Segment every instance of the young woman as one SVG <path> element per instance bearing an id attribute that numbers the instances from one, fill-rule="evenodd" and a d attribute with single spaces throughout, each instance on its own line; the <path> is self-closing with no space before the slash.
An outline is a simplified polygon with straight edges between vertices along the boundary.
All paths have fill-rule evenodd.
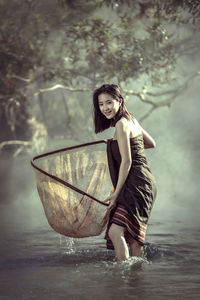
<path id="1" fill-rule="evenodd" d="M 129 259 L 129 250 L 127 244 L 128 242 L 132 256 L 143 256 L 143 247 L 147 224 L 156 194 L 156 182 L 149 168 L 144 152 L 144 148 L 151 148 L 155 147 L 155 141 L 139 124 L 135 118 L 128 112 L 124 104 L 124 100 L 118 86 L 113 84 L 109 85 L 104 85 L 94 91 L 93 98 L 95 134 L 113 126 L 115 127 L 115 133 L 113 139 L 107 140 L 107 154 L 110 173 L 114 188 L 114 192 L 105 201 L 109 203 L 110 217 L 105 237 L 107 241 L 107 248 L 116 250 L 115 251 L 117 261 L 120 261 Z"/>

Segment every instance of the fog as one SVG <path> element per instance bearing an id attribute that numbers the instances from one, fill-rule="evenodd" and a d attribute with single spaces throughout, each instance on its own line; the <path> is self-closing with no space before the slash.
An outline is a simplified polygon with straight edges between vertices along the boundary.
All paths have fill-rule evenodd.
<path id="1" fill-rule="evenodd" d="M 184 221 L 187 226 L 199 226 L 200 222 L 199 215 L 200 211 L 199 204 L 199 174 L 200 176 L 199 155 L 200 138 L 199 127 L 199 82 L 195 81 L 191 86 L 170 108 L 161 108 L 153 113 L 148 119 L 142 122 L 142 126 L 155 138 L 157 145 L 155 149 L 147 149 L 146 154 L 152 170 L 157 180 L 158 188 L 158 193 L 152 213 L 150 221 L 159 220 L 169 222 L 171 220 Z M 30 165 L 31 156 L 18 156 L 13 159 L 10 157 L 1 157 L 1 231 L 13 231 L 30 230 L 40 226 L 48 226 L 39 197 L 36 190 L 36 186 L 34 178 L 34 172 Z M 113 130 L 109 130 L 106 133 L 98 135 L 96 139 L 112 136 Z M 130 111 L 134 105 L 134 102 L 130 104 L 126 103 Z M 137 111 L 134 109 L 135 115 L 137 119 Z M 63 142 L 68 146 L 68 141 Z"/>
<path id="2" fill-rule="evenodd" d="M 199 95 L 200 91 L 199 76 L 190 83 L 190 84 L 175 100 L 173 104 L 169 107 L 161 107 L 152 112 L 148 118 L 141 122 L 141 125 L 152 135 L 155 140 L 157 145 L 155 149 L 146 150 L 147 157 L 158 184 L 158 193 L 152 213 L 150 223 L 156 220 L 162 221 L 168 224 L 171 220 L 175 220 L 184 222 L 186 226 L 200 227 L 199 182 L 200 168 L 199 157 L 200 135 L 199 129 L 200 113 Z M 43 226 L 48 228 L 48 224 L 36 189 L 36 185 L 34 177 L 34 172 L 30 164 L 30 160 L 33 154 L 21 154 L 13 159 L 11 155 L 5 154 L 0 157 L 1 161 L 0 218 L 0 229 L 2 234 L 31 230 Z M 178 60 L 174 77 L 174 81 L 169 87 L 168 85 L 161 87 L 166 90 L 176 88 L 189 76 L 200 71 L 200 53 L 195 49 L 199 49 L 200 36 L 198 32 L 193 33 L 189 28 L 178 29 L 184 34 L 185 29 L 185 37 L 189 38 L 189 42 L 196 45 L 188 54 L 188 44 L 181 46 L 184 54 Z M 130 112 L 139 120 L 149 108 L 148 105 L 143 104 L 135 97 L 128 97 L 126 104 Z M 140 90 L 144 84 L 148 84 L 148 76 L 146 75 L 132 81 L 126 85 L 122 84 L 123 89 L 135 89 Z M 61 142 L 52 143 L 50 147 L 60 147 L 72 145 L 73 142 L 66 139 Z M 75 110 L 75 119 L 78 113 L 77 108 L 82 100 L 82 96 L 76 99 L 75 104 L 71 103 L 70 110 Z M 113 129 L 111 129 L 93 138 L 97 139 L 107 138 L 113 135 Z M 81 133 L 82 140 L 79 138 L 80 143 L 92 138 Z M 56 90 L 53 96 L 54 100 L 60 97 L 60 91 Z M 88 101 L 90 111 L 92 111 L 92 96 Z M 32 109 L 37 115 L 37 108 L 34 101 Z M 45 93 L 47 104 L 51 96 Z M 78 144 L 76 137 L 74 143 Z M 157 90 L 152 86 L 152 91 Z M 88 113 L 88 105 L 87 107 L 86 117 Z M 84 95 L 84 99 L 89 97 Z"/>

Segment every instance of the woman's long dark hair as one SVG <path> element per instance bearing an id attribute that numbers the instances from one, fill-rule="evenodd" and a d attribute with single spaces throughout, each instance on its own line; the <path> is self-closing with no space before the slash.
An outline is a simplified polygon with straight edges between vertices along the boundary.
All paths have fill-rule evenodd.
<path id="1" fill-rule="evenodd" d="M 130 113 L 127 110 L 124 104 L 124 100 L 121 94 L 121 92 L 119 86 L 114 84 L 104 84 L 99 88 L 94 91 L 93 97 L 94 115 L 94 119 L 95 133 L 99 133 L 112 126 L 115 126 L 116 122 L 122 117 L 124 117 L 130 120 L 132 117 Z M 118 112 L 114 119 L 107 119 L 101 112 L 99 108 L 99 103 L 98 98 L 100 94 L 105 93 L 110 95 L 116 100 L 120 102 L 120 100 L 122 101 Z"/>

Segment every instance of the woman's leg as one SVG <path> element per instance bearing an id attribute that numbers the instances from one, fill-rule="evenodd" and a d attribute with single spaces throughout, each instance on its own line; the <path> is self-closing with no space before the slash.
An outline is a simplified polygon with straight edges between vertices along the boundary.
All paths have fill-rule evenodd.
<path id="1" fill-rule="evenodd" d="M 121 226 L 117 225 L 113 223 L 110 228 L 108 232 L 108 234 L 113 244 L 115 251 L 117 261 L 121 261 L 129 259 L 129 252 L 128 248 L 124 235 L 125 228 Z"/>
<path id="2" fill-rule="evenodd" d="M 140 243 L 132 237 L 130 236 L 132 235 L 128 235 L 128 242 L 130 247 L 130 251 L 132 256 L 142 257 L 144 256 L 143 251 L 143 246 L 140 244 L 142 243 Z"/>

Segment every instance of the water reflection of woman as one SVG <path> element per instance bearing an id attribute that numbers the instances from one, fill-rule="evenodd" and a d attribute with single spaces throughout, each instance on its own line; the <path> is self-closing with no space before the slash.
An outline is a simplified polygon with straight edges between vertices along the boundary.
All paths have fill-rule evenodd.
<path id="1" fill-rule="evenodd" d="M 143 257 L 143 248 L 148 221 L 156 194 L 156 183 L 148 165 L 143 148 L 155 148 L 155 141 L 139 124 L 137 120 L 128 112 L 124 104 L 124 100 L 117 85 L 110 85 L 106 84 L 95 90 L 93 96 L 95 133 L 103 131 L 111 126 L 115 126 L 115 133 L 113 138 L 107 141 L 107 155 L 110 173 L 114 189 L 114 192 L 104 201 L 109 203 L 108 208 L 110 212 L 110 216 L 105 236 L 107 243 L 107 248 L 115 250 L 116 257 L 117 261 L 120 261 L 129 259 L 129 254 L 128 243 L 130 247 L 130 255 Z"/>

